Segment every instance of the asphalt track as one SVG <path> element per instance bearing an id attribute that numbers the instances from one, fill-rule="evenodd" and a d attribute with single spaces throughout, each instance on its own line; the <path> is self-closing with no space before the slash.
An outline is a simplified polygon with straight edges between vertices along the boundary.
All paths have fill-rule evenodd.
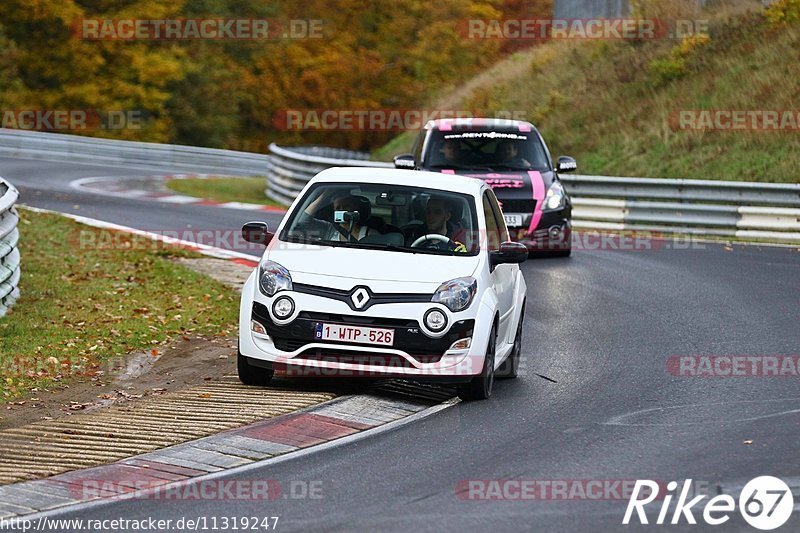
<path id="1" fill-rule="evenodd" d="M 800 254 L 799 249 L 696 243 L 692 249 L 610 250 L 576 251 L 570 259 L 530 260 L 522 266 L 529 287 L 521 379 L 497 383 L 493 397 L 485 402 L 462 403 L 403 428 L 317 451 L 299 458 L 227 475 L 228 480 L 274 479 L 321 486 L 320 498 L 289 497 L 267 502 L 232 500 L 122 500 L 88 510 L 64 510 L 57 518 L 170 518 L 279 516 L 278 531 L 382 530 L 405 531 L 600 531 L 639 530 L 620 525 L 628 500 L 547 499 L 508 501 L 476 501 L 459 491 L 471 480 L 556 480 L 574 482 L 650 479 L 662 481 L 693 479 L 709 486 L 710 494 L 734 492 L 752 477 L 777 475 L 796 487 L 800 478 L 800 386 L 799 377 L 678 377 L 667 371 L 671 355 L 800 355 Z M 194 227 L 235 229 L 255 215 L 273 224 L 280 216 L 209 207 L 172 205 L 96 195 L 71 189 L 68 182 L 81 177 L 147 174 L 147 170 L 0 159 L 0 174 L 19 187 L 23 203 L 145 229 Z M 755 531 L 735 514 L 724 526 L 647 526 L 642 530 Z M 795 487 L 795 512 L 783 531 L 800 531 L 800 498 Z M 659 507 L 648 512 L 652 523 Z"/>

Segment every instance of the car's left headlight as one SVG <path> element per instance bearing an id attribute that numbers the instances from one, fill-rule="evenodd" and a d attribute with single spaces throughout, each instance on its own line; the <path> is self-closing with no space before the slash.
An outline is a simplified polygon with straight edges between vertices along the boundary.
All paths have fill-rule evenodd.
<path id="1" fill-rule="evenodd" d="M 472 301 L 477 291 L 477 280 L 472 277 L 461 277 L 446 282 L 439 286 L 433 296 L 431 301 L 435 303 L 439 303 L 445 306 L 453 312 L 459 312 L 468 308 Z"/>
<path id="2" fill-rule="evenodd" d="M 555 210 L 564 207 L 566 200 L 566 194 L 560 182 L 554 181 L 547 191 L 543 210 Z"/>
<path id="3" fill-rule="evenodd" d="M 273 296 L 278 292 L 284 290 L 292 290 L 292 282 L 290 273 L 285 267 L 275 262 L 267 260 L 263 260 L 259 266 L 259 285 L 261 292 L 267 296 Z"/>

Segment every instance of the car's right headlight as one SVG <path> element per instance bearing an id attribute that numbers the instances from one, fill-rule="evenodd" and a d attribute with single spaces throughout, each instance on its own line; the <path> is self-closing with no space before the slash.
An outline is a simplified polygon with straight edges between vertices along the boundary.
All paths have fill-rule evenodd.
<path id="1" fill-rule="evenodd" d="M 472 277 L 461 277 L 446 282 L 439 286 L 433 296 L 431 301 L 435 303 L 439 303 L 445 306 L 453 312 L 459 312 L 468 308 L 472 301 L 477 291 L 477 280 Z"/>
<path id="2" fill-rule="evenodd" d="M 263 259 L 259 266 L 259 287 L 262 293 L 270 297 L 283 290 L 292 290 L 292 282 L 290 273 L 285 267 L 275 262 Z"/>

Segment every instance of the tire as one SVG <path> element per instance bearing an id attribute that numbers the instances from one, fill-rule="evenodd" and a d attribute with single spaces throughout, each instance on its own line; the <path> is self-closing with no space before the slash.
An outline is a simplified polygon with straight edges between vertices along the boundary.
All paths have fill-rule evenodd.
<path id="1" fill-rule="evenodd" d="M 246 385 L 253 386 L 265 386 L 269 384 L 274 374 L 274 370 L 270 369 L 262 368 L 250 365 L 245 356 L 244 356 L 238 351 L 237 364 L 238 375 L 241 382 Z"/>
<path id="2" fill-rule="evenodd" d="M 490 333 L 490 337 L 486 352 L 484 364 L 481 374 L 475 377 L 469 382 L 459 387 L 458 392 L 458 396 L 465 401 L 483 400 L 487 399 L 491 396 L 494 380 L 494 361 L 496 345 L 496 327 L 493 327 Z"/>
<path id="3" fill-rule="evenodd" d="M 514 344 L 511 353 L 495 372 L 495 377 L 499 379 L 513 379 L 518 377 L 518 370 L 520 362 L 523 325 L 524 317 L 525 302 L 524 301 L 522 311 L 515 336 Z"/>

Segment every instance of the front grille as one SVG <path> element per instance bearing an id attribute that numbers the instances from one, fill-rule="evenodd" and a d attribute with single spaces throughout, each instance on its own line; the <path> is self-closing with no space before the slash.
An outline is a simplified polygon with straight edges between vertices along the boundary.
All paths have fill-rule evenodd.
<path id="1" fill-rule="evenodd" d="M 371 317 L 360 315 L 345 315 L 317 312 L 300 312 L 297 318 L 323 322 L 347 324 L 368 325 L 374 327 L 399 328 L 419 328 L 418 321 L 405 319 L 393 319 L 378 317 Z"/>
<path id="2" fill-rule="evenodd" d="M 280 337 L 272 337 L 273 342 L 276 348 L 279 350 L 287 352 L 292 352 L 301 348 L 310 342 L 308 341 L 288 338 Z"/>
<path id="3" fill-rule="evenodd" d="M 315 329 L 318 323 L 327 323 L 393 329 L 395 333 L 394 344 L 391 348 L 405 353 L 421 363 L 432 363 L 439 362 L 443 355 L 456 340 L 473 336 L 474 320 L 461 320 L 454 323 L 446 335 L 438 339 L 429 338 L 422 332 L 418 321 L 411 319 L 402 319 L 356 315 L 346 315 L 322 312 L 302 311 L 292 323 L 284 325 L 274 324 L 269 317 L 267 307 L 254 301 L 252 317 L 265 327 L 277 350 L 284 352 L 294 352 L 302 349 L 312 343 L 316 343 Z M 371 353 L 349 350 L 349 352 L 362 355 Z M 326 354 L 337 348 L 324 349 Z M 347 352 L 346 344 L 338 342 Z M 315 352 L 316 348 L 309 351 Z"/>
<path id="4" fill-rule="evenodd" d="M 536 199 L 507 199 L 505 200 L 500 200 L 501 206 L 503 213 L 522 213 L 524 214 L 533 213 L 536 205 Z"/>

